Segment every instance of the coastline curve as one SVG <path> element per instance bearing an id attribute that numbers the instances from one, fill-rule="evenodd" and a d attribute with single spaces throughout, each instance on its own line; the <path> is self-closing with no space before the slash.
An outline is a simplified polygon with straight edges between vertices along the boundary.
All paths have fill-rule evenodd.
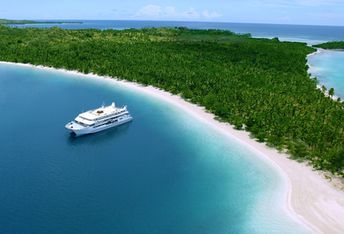
<path id="1" fill-rule="evenodd" d="M 64 69 L 57 69 L 49 67 L 7 62 L 0 62 L 0 64 L 10 64 L 20 66 L 26 66 L 40 69 L 57 71 L 88 78 L 106 80 L 116 85 L 120 85 L 143 93 L 155 97 L 176 107 L 191 115 L 224 135 L 241 143 L 256 153 L 267 163 L 279 173 L 283 179 L 285 194 L 284 198 L 285 202 L 283 206 L 286 210 L 288 215 L 295 221 L 305 226 L 308 230 L 318 233 L 344 233 L 344 226 L 341 217 L 344 217 L 344 193 L 332 185 L 329 181 L 325 180 L 320 172 L 313 171 L 310 166 L 303 163 L 299 163 L 293 160 L 289 159 L 287 154 L 281 153 L 274 149 L 268 147 L 264 144 L 256 141 L 250 137 L 248 132 L 236 130 L 230 124 L 217 121 L 214 115 L 206 111 L 203 107 L 190 103 L 178 96 L 151 86 L 144 86 L 140 84 L 123 80 L 116 77 L 101 76 L 94 74 L 86 74 L 76 71 L 68 71 Z"/>

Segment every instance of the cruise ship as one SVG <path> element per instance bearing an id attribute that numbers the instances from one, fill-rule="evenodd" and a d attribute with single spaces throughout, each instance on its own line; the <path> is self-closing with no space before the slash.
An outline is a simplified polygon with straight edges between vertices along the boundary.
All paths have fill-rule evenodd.
<path id="1" fill-rule="evenodd" d="M 115 102 L 108 106 L 101 106 L 100 108 L 92 110 L 79 114 L 75 119 L 75 120 L 65 125 L 65 127 L 77 136 L 94 133 L 108 129 L 128 122 L 133 119 L 129 113 L 126 106 L 120 108 L 115 106 Z"/>

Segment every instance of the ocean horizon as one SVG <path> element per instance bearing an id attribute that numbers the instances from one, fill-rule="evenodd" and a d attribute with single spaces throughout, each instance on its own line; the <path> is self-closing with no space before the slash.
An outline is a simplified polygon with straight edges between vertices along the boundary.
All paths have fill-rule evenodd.
<path id="1" fill-rule="evenodd" d="M 244 34 L 249 33 L 254 37 L 272 38 L 277 37 L 281 40 L 286 41 L 298 41 L 310 44 L 315 44 L 329 41 L 340 40 L 344 40 L 344 26 L 307 25 L 272 24 L 256 23 L 240 23 L 218 22 L 204 22 L 182 21 L 154 21 L 140 20 L 142 21 L 134 20 L 62 20 L 68 22 L 76 22 L 74 21 L 82 22 L 82 24 L 67 23 L 61 24 L 36 24 L 14 25 L 11 26 L 20 28 L 33 27 L 43 28 L 56 26 L 66 29 L 86 29 L 90 28 L 97 29 L 120 29 L 118 30 L 133 28 L 138 29 L 148 27 L 186 27 L 194 29 L 214 29 L 229 30 L 238 33 Z M 61 21 L 61 20 L 41 20 L 47 22 L 52 22 Z"/>

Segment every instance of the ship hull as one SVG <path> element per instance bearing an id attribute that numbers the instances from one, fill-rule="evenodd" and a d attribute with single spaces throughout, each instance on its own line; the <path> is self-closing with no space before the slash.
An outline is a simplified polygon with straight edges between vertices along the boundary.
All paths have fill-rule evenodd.
<path id="1" fill-rule="evenodd" d="M 74 127 L 72 122 L 66 125 L 66 129 L 67 129 L 76 136 L 80 136 L 84 135 L 91 134 L 99 132 L 115 127 L 129 122 L 133 120 L 132 116 L 121 119 L 116 120 L 118 121 L 110 121 L 107 123 L 99 126 L 89 127 Z"/>

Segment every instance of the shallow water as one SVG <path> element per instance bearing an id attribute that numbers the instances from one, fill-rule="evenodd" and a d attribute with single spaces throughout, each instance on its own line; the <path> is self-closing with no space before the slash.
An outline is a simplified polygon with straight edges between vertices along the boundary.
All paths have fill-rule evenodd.
<path id="1" fill-rule="evenodd" d="M 344 99 L 344 51 L 325 50 L 320 53 L 309 57 L 308 62 L 310 66 L 310 71 L 313 76 L 317 77 L 321 85 L 326 85 L 327 89 L 334 88 L 335 92 L 335 96 L 342 97 L 340 98 Z"/>
<path id="2" fill-rule="evenodd" d="M 146 95 L 120 86 L 110 85 L 108 81 L 91 80 L 55 71 L 48 71 L 13 65 L 0 64 L 0 179 L 1 183 L 0 198 L 0 233 L 267 233 L 296 233 L 307 232 L 304 228 L 290 218 L 284 210 L 285 188 L 283 178 L 269 165 L 253 152 L 235 140 L 226 137 L 175 107 Z M 78 138 L 71 137 L 64 128 L 65 123 L 74 118 L 78 113 L 98 106 L 104 102 L 110 104 L 114 99 L 118 105 L 127 105 L 134 118 L 132 123 L 97 134 Z"/>

